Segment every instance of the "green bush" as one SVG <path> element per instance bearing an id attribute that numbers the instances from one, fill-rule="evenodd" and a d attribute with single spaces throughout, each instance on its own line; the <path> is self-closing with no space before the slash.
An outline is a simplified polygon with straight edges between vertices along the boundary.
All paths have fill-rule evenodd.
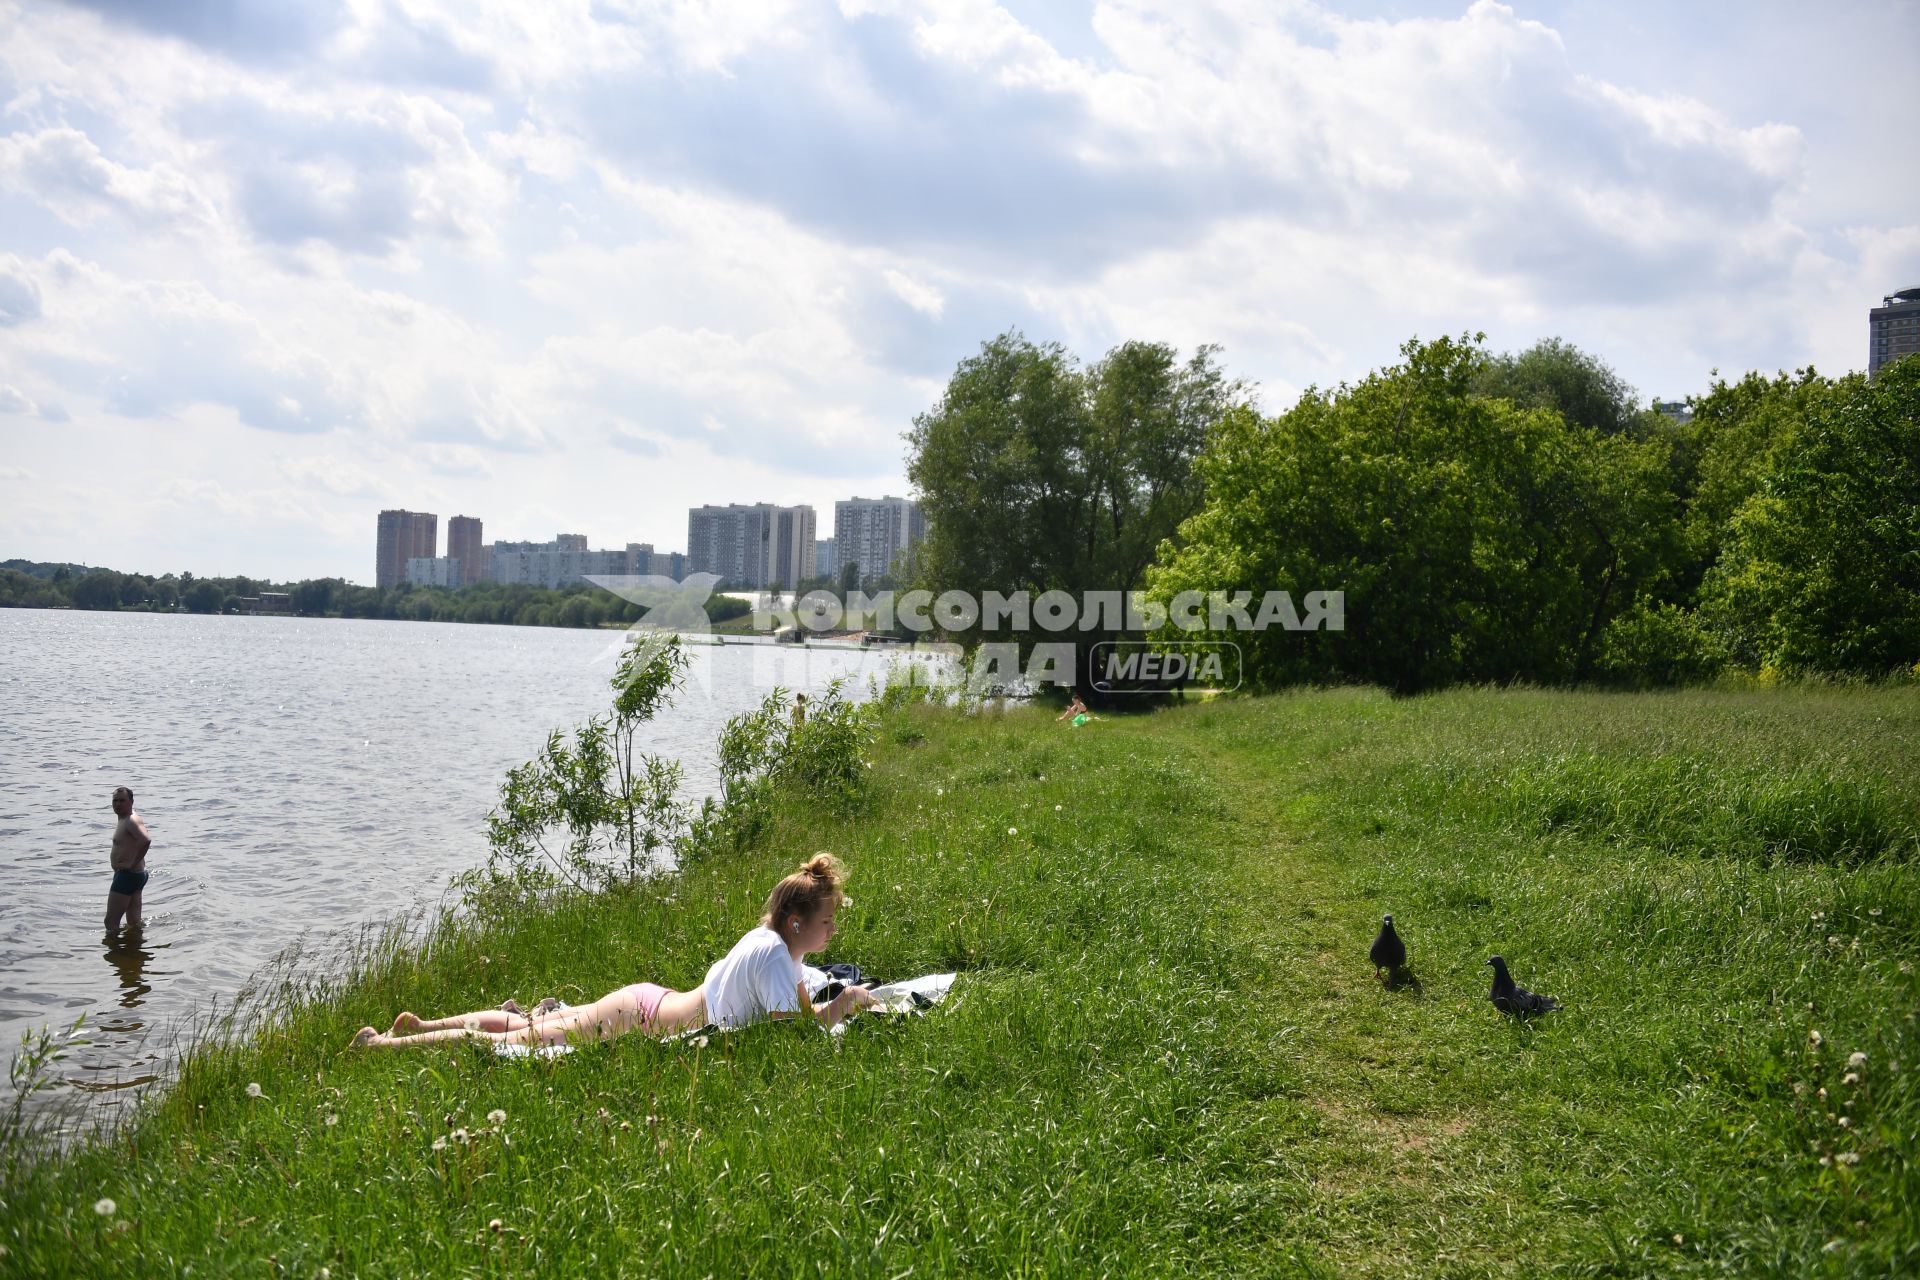
<path id="1" fill-rule="evenodd" d="M 1705 626 L 1695 612 L 1670 603 L 1654 605 L 1643 599 L 1608 625 L 1602 641 L 1598 672 L 1606 679 L 1639 687 L 1653 687 L 1697 683 L 1711 678 L 1725 667 L 1726 655 L 1717 636 Z"/>

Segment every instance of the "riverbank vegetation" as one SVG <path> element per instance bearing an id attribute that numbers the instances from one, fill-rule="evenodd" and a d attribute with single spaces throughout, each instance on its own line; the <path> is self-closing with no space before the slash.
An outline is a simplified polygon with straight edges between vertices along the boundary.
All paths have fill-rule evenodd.
<path id="1" fill-rule="evenodd" d="M 189 573 L 155 576 L 74 565 L 15 561 L 0 567 L 0 607 L 69 608 L 97 611 L 176 612 L 234 615 L 252 611 L 263 591 L 287 596 L 285 611 L 303 616 L 591 628 L 631 625 L 644 619 L 671 627 L 697 627 L 702 623 L 752 616 L 750 603 L 737 597 L 714 594 L 699 607 L 672 592 L 629 589 L 621 596 L 586 582 L 558 589 L 519 584 L 482 583 L 456 589 L 403 585 L 391 588 L 366 587 L 331 578 L 282 583 L 244 577 L 198 578 Z"/>
<path id="2" fill-rule="evenodd" d="M 1521 353 L 1490 354 L 1477 335 L 1405 343 L 1400 362 L 1333 389 L 1309 388 L 1290 409 L 1268 418 L 1213 366 L 1210 348 L 1183 366 L 1169 347 L 1129 342 L 1086 367 L 1057 344 L 1035 345 L 1014 332 L 992 340 L 961 364 L 909 437 L 909 473 L 923 495 L 929 529 L 916 584 L 932 591 L 1066 591 L 1082 603 L 1081 627 L 1067 635 L 982 618 L 957 638 L 966 642 L 1076 640 L 1083 692 L 1092 645 L 1122 636 L 1117 621 L 1085 610 L 1092 593 L 1138 591 L 1164 607 L 1184 592 L 1259 606 L 1267 592 L 1343 592 L 1343 630 L 1158 631 L 1161 641 L 1234 640 L 1243 645 L 1246 683 L 1257 688 L 1359 681 L 1409 693 L 1477 681 L 1658 687 L 1697 683 L 1725 673 L 1912 676 L 1920 665 L 1920 358 L 1832 380 L 1810 370 L 1713 382 L 1705 395 L 1657 413 L 1599 359 L 1551 338 Z"/>
<path id="3" fill-rule="evenodd" d="M 342 961 L 291 955 L 183 1065 L 175 1087 L 104 1141 L 36 1162 L 9 1150 L 0 1216 L 0 1274 L 543 1274 L 1708 1275 L 1902 1275 L 1920 1265 L 1920 1029 L 1920 690 L 1813 686 L 1639 694 L 1463 689 L 1406 699 L 1361 687 L 1223 700 L 1066 727 L 1037 707 L 971 715 L 897 695 L 874 710 L 859 776 L 836 793 L 797 773 L 755 772 L 756 822 L 703 845 L 680 871 L 437 922 L 424 937 L 369 933 Z M 949 1003 L 903 1026 L 858 1019 L 842 1038 L 792 1023 L 667 1045 L 632 1036 L 552 1061 L 508 1062 L 466 1046 L 381 1055 L 342 1051 L 356 1026 L 555 995 L 577 1001 L 641 978 L 686 987 L 753 922 L 773 880 L 822 846 L 846 858 L 855 874 L 830 957 L 891 977 L 958 970 Z M 1564 1008 L 1523 1026 L 1487 1004 L 1485 959 L 1496 951 Z M 1386 911 L 1395 913 L 1419 986 L 1389 991 L 1376 983 L 1366 947 Z"/>

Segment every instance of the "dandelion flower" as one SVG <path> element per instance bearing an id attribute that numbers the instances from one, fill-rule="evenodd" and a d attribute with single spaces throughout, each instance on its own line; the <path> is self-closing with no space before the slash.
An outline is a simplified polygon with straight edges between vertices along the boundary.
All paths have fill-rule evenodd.
<path id="1" fill-rule="evenodd" d="M 1008 836 L 1015 836 L 1018 834 L 1017 827 L 1010 826 L 1007 831 Z"/>
<path id="2" fill-rule="evenodd" d="M 1865 1067 L 1867 1060 L 1867 1055 L 1861 1051 L 1856 1051 L 1849 1056 L 1847 1063 L 1849 1067 L 1857 1070 Z"/>
<path id="3" fill-rule="evenodd" d="M 504 1227 L 503 1221 L 499 1218 L 492 1218 L 488 1225 L 489 1230 L 496 1233 L 503 1231 Z"/>
<path id="4" fill-rule="evenodd" d="M 116 1204 L 111 1198 L 102 1198 L 95 1203 L 94 1210 L 98 1215 L 105 1217 L 112 1217 L 118 1209 Z"/>
<path id="5" fill-rule="evenodd" d="M 1829 1167 L 1832 1163 L 1832 1157 L 1823 1154 L 1819 1159 L 1819 1164 L 1823 1167 Z"/>
<path id="6" fill-rule="evenodd" d="M 1838 1154 L 1834 1157 L 1837 1162 L 1851 1166 L 1857 1164 L 1860 1160 L 1860 1155 L 1856 1152 L 1846 1152 Z"/>
<path id="7" fill-rule="evenodd" d="M 703 1049 L 709 1045 L 709 1036 L 702 1035 L 695 1038 L 692 1042 L 696 1049 Z"/>
<path id="8" fill-rule="evenodd" d="M 504 1123 L 506 1118 L 506 1114 L 503 1109 L 496 1108 L 490 1111 L 487 1115 L 487 1119 L 490 1124 L 498 1125 Z"/>
<path id="9" fill-rule="evenodd" d="M 1061 804 L 1057 804 L 1053 807 L 1055 811 L 1058 812 L 1062 811 L 1063 807 Z"/>
<path id="10" fill-rule="evenodd" d="M 1846 1128 L 1850 1128 L 1852 1123 L 1850 1118 L 1845 1116 L 1840 1116 L 1836 1122 L 1839 1127 Z"/>
<path id="11" fill-rule="evenodd" d="M 1817 1049 L 1824 1043 L 1824 1038 L 1820 1032 L 1816 1029 L 1809 1030 L 1808 1039 L 1809 1043 L 1812 1048 Z"/>
<path id="12" fill-rule="evenodd" d="M 936 797 L 944 797 L 944 789 L 937 787 L 936 790 Z"/>
<path id="13" fill-rule="evenodd" d="M 325 1118 L 325 1124 L 329 1127 L 337 1125 L 339 1118 L 338 1114 L 329 1112 Z"/>
<path id="14" fill-rule="evenodd" d="M 450 1136 L 452 1141 L 465 1145 L 470 1139 L 469 1131 L 463 1127 L 456 1129 Z"/>
<path id="15" fill-rule="evenodd" d="M 444 1150 L 447 1145 L 447 1141 L 446 1137 L 442 1136 L 434 1139 L 431 1145 L 431 1149 L 436 1152 Z"/>
<path id="16" fill-rule="evenodd" d="M 1679 1245 L 1684 1244 L 1684 1236 L 1680 1233 L 1674 1233 L 1672 1237 L 1674 1244 Z"/>
<path id="17" fill-rule="evenodd" d="M 261 1098 L 265 1096 L 259 1083 L 255 1082 L 249 1082 L 246 1087 L 246 1096 L 253 1098 Z"/>
<path id="18" fill-rule="evenodd" d="M 1872 917 L 1879 917 L 1882 913 L 1882 909 L 1878 907 L 1869 908 L 1869 915 Z"/>
<path id="19" fill-rule="evenodd" d="M 1849 1072 L 1843 1076 L 1843 1084 L 1854 1085 L 1858 1084 L 1860 1079 L 1857 1073 Z"/>

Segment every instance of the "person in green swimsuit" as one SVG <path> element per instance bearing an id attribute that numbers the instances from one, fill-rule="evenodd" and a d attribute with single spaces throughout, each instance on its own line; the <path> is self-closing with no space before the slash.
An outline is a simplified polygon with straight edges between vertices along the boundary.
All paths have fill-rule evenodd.
<path id="1" fill-rule="evenodd" d="M 1067 709 L 1058 716 L 1057 721 L 1070 719 L 1073 726 L 1081 726 L 1096 718 L 1088 709 L 1076 691 L 1073 696 Z"/>

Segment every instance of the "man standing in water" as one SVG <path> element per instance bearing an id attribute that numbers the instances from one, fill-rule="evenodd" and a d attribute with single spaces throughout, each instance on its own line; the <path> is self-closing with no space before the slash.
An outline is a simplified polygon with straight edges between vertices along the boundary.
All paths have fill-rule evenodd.
<path id="1" fill-rule="evenodd" d="M 141 928 L 141 893 L 150 876 L 143 864 L 152 841 L 146 827 L 133 808 L 133 792 L 122 785 L 112 793 L 112 808 L 118 819 L 112 838 L 110 860 L 114 873 L 107 903 L 105 926 L 108 932 L 117 932 L 124 914 L 129 929 Z"/>

